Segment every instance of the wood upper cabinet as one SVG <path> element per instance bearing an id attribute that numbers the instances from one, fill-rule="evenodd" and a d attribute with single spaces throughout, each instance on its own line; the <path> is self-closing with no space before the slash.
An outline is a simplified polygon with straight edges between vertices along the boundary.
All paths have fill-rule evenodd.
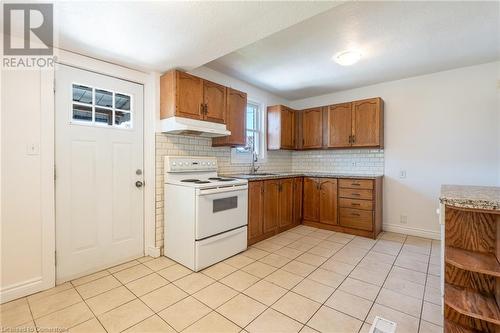
<path id="1" fill-rule="evenodd" d="M 197 119 L 202 119 L 204 107 L 203 95 L 204 91 L 203 84 L 203 79 L 184 72 L 173 70 L 163 75 L 160 80 L 160 88 L 161 92 L 160 97 L 160 118 L 162 119 L 174 116 Z"/>
<path id="2" fill-rule="evenodd" d="M 352 102 L 352 147 L 383 147 L 383 101 L 379 98 L 361 100 Z"/>
<path id="3" fill-rule="evenodd" d="M 294 110 L 282 105 L 276 105 L 267 108 L 267 142 L 268 150 L 291 149 L 295 149 L 295 115 Z"/>
<path id="4" fill-rule="evenodd" d="M 229 131 L 231 131 L 231 135 L 223 137 L 212 138 L 212 146 L 229 146 L 234 147 L 246 145 L 246 118 L 247 94 L 243 92 L 231 88 L 227 88 L 226 126 Z"/>
<path id="5" fill-rule="evenodd" d="M 320 210 L 319 222 L 327 224 L 336 225 L 338 224 L 337 215 L 337 179 L 324 178 L 319 180 L 320 201 L 320 205 L 319 212 Z"/>
<path id="6" fill-rule="evenodd" d="M 265 180 L 264 183 L 263 206 L 263 233 L 275 232 L 278 226 L 279 212 L 279 190 L 280 180 Z"/>
<path id="7" fill-rule="evenodd" d="M 351 145 L 352 131 L 352 103 L 344 103 L 342 104 L 332 105 L 328 107 L 326 113 L 327 121 L 326 131 L 325 135 L 327 140 L 326 146 L 330 148 L 336 148 L 347 147 Z"/>
<path id="8" fill-rule="evenodd" d="M 322 108 L 318 107 L 304 110 L 301 111 L 302 143 L 302 149 L 321 148 L 322 146 L 322 113 L 323 115 Z"/>
<path id="9" fill-rule="evenodd" d="M 203 79 L 204 113 L 204 120 L 212 122 L 225 123 L 226 113 L 226 87 L 222 85 L 212 82 Z"/>
<path id="10" fill-rule="evenodd" d="M 319 186 L 319 180 L 316 178 L 305 177 L 303 183 L 303 219 L 311 221 L 319 221 L 319 203 L 320 199 Z"/>
<path id="11" fill-rule="evenodd" d="M 252 244 L 260 240 L 259 237 L 263 236 L 263 181 L 253 181 L 248 183 L 248 243 Z"/>
<path id="12" fill-rule="evenodd" d="M 291 227 L 293 223 L 293 211 L 294 183 L 293 178 L 289 178 L 285 179 L 281 179 L 279 183 L 279 221 L 278 225 L 281 231 L 287 229 Z"/>
<path id="13" fill-rule="evenodd" d="M 293 224 L 296 225 L 300 224 L 302 220 L 303 214 L 302 214 L 303 192 L 303 178 L 301 177 L 297 177 L 293 179 Z"/>

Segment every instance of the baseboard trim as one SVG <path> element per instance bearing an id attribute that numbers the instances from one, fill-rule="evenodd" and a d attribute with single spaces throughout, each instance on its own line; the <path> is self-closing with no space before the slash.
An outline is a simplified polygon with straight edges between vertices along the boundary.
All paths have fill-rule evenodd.
<path id="1" fill-rule="evenodd" d="M 51 285 L 49 285 L 44 281 L 42 277 L 35 278 L 18 283 L 8 286 L 0 290 L 0 304 L 23 297 L 29 295 L 33 294 L 51 287 Z"/>
<path id="2" fill-rule="evenodd" d="M 155 258 L 160 257 L 161 253 L 161 248 L 157 247 L 149 247 L 147 248 L 147 252 L 146 254 L 150 256 Z"/>
<path id="3" fill-rule="evenodd" d="M 383 231 L 385 231 L 405 234 L 413 236 L 428 238 L 439 240 L 440 240 L 440 232 L 438 231 L 433 231 L 424 229 L 408 227 L 404 227 L 399 225 L 389 224 L 383 224 Z"/>

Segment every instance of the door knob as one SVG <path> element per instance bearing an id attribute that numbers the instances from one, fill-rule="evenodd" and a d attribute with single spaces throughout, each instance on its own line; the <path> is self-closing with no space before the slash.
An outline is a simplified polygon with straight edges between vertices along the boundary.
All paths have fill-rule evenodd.
<path id="1" fill-rule="evenodd" d="M 141 181 L 136 181 L 135 184 L 136 187 L 139 188 L 143 186 L 145 184 Z"/>

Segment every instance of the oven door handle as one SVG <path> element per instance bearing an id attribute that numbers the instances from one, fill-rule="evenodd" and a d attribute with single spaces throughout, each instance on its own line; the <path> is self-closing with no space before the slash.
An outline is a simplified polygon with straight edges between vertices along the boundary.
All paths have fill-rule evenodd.
<path id="1" fill-rule="evenodd" d="M 240 185 L 238 186 L 224 187 L 220 188 L 206 189 L 200 189 L 199 191 L 199 195 L 201 196 L 229 192 L 239 191 L 246 190 L 248 189 L 248 185 Z"/>

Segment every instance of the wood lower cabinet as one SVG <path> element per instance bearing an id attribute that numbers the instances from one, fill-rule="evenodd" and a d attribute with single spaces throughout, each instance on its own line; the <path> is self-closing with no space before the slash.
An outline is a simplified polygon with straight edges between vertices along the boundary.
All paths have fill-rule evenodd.
<path id="1" fill-rule="evenodd" d="M 295 149 L 295 111 L 283 105 L 275 105 L 267 108 L 267 142 L 268 150 Z"/>
<path id="2" fill-rule="evenodd" d="M 324 178 L 319 180 L 320 205 L 319 212 L 319 222 L 322 223 L 332 225 L 338 225 L 337 216 L 337 179 Z"/>
<path id="3" fill-rule="evenodd" d="M 294 182 L 292 177 L 287 179 L 283 179 L 279 181 L 279 196 L 278 205 L 279 209 L 278 220 L 278 231 L 280 232 L 288 229 L 293 226 L 293 221 L 294 187 Z"/>
<path id="4" fill-rule="evenodd" d="M 248 183 L 248 242 L 254 242 L 259 241 L 263 234 L 263 189 L 263 181 L 253 181 Z"/>
<path id="5" fill-rule="evenodd" d="M 295 177 L 297 178 L 293 178 L 293 225 L 298 225 L 302 222 L 303 214 L 303 178 L 301 177 Z"/>
<path id="6" fill-rule="evenodd" d="M 227 88 L 226 126 L 229 131 L 231 131 L 231 135 L 222 137 L 217 137 L 212 139 L 212 146 L 229 146 L 234 147 L 246 145 L 246 118 L 247 98 L 247 94 L 243 92 L 231 88 Z"/>
<path id="7" fill-rule="evenodd" d="M 319 179 L 317 178 L 305 177 L 303 181 L 303 219 L 310 221 L 319 221 L 319 204 L 320 200 L 319 187 Z"/>
<path id="8" fill-rule="evenodd" d="M 264 180 L 263 207 L 263 232 L 266 233 L 273 232 L 277 229 L 278 225 L 279 213 L 279 187 L 280 183 L 279 180 Z"/>

